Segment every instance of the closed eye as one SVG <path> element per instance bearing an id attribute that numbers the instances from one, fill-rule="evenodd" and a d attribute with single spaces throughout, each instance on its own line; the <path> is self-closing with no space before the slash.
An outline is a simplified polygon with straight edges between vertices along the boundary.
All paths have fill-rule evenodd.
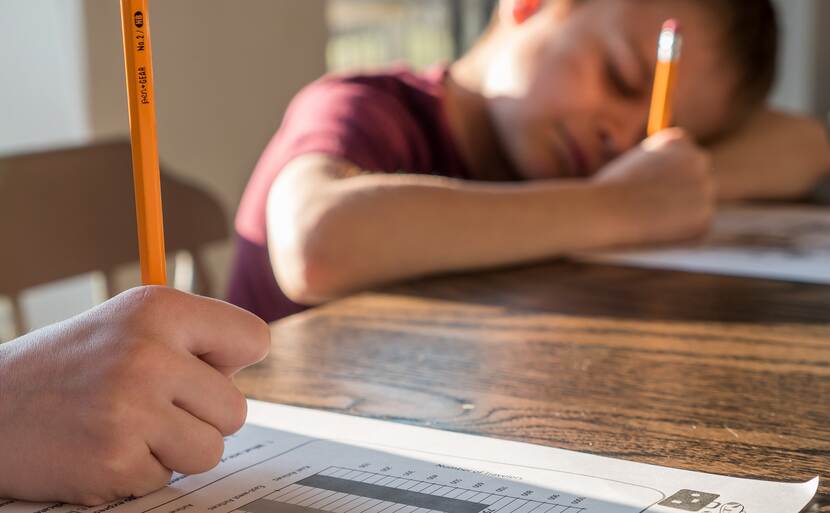
<path id="1" fill-rule="evenodd" d="M 611 59 L 606 62 L 606 77 L 611 88 L 620 96 L 627 99 L 638 99 L 642 97 L 643 93 L 640 87 L 634 86 L 627 82 L 623 75 L 617 66 Z"/>

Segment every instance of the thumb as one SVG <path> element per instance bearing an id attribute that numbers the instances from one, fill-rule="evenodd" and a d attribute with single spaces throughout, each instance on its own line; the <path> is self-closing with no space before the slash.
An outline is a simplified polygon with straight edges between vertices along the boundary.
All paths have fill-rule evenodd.
<path id="1" fill-rule="evenodd" d="M 243 368 L 261 361 L 267 354 L 270 348 L 270 331 L 267 324 L 254 315 L 239 308 L 218 300 L 184 294 L 180 294 L 168 307 L 167 312 L 168 320 L 176 324 L 180 342 L 185 349 L 226 375 L 231 376 Z"/>

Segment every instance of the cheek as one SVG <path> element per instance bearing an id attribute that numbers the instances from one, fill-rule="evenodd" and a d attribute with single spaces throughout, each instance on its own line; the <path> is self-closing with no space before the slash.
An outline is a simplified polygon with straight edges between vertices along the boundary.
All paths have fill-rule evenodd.
<path id="1" fill-rule="evenodd" d="M 552 40 L 548 36 L 546 41 L 538 40 L 534 41 L 532 37 L 516 38 L 495 56 L 488 67 L 483 92 L 491 99 L 511 99 L 515 116 L 530 121 L 557 121 L 578 112 L 583 112 L 598 104 L 602 95 L 601 68 L 597 54 L 586 41 L 576 41 L 562 37 Z"/>
<path id="2" fill-rule="evenodd" d="M 531 38 L 526 34 L 520 32 L 505 41 L 498 51 L 491 57 L 485 73 L 482 91 L 488 98 L 503 98 L 520 99 L 526 97 L 536 79 L 538 68 L 536 64 L 542 56 L 542 48 Z"/>
<path id="3" fill-rule="evenodd" d="M 548 66 L 532 85 L 528 95 L 529 104 L 534 105 L 536 113 L 542 111 L 557 119 L 567 118 L 576 113 L 584 112 L 597 105 L 600 94 L 600 86 L 597 75 L 594 70 L 595 66 L 588 52 L 576 52 L 562 53 L 548 56 Z"/>
<path id="4" fill-rule="evenodd" d="M 554 121 L 561 121 L 575 117 L 590 116 L 602 105 L 605 92 L 599 54 L 591 49 L 588 42 L 584 41 L 579 46 L 566 40 L 560 44 L 551 45 L 542 56 L 543 67 L 539 69 L 527 95 L 528 104 L 536 115 L 542 115 Z"/>

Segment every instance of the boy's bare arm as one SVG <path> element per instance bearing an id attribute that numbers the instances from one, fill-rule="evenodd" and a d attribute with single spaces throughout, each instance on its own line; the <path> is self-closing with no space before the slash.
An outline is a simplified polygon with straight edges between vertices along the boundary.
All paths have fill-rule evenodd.
<path id="1" fill-rule="evenodd" d="M 597 180 L 495 184 L 409 174 L 366 174 L 354 170 L 350 164 L 323 155 L 302 156 L 287 166 L 271 189 L 268 210 L 269 247 L 275 274 L 284 292 L 295 301 L 310 305 L 382 283 L 436 273 L 478 269 L 525 262 L 612 245 L 692 237 L 706 227 L 711 205 L 707 158 L 682 136 L 674 135 L 650 148 L 638 149 L 608 168 Z"/>
<path id="2" fill-rule="evenodd" d="M 822 177 L 830 173 L 830 143 L 827 136 L 827 129 L 817 120 L 764 109 L 755 115 L 741 130 L 712 148 L 716 181 L 718 188 L 718 197 L 723 200 L 762 199 L 796 199 L 809 193 Z"/>

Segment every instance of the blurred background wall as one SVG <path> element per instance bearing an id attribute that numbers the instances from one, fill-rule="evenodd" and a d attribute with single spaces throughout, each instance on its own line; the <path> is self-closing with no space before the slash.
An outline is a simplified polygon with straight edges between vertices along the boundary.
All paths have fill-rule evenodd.
<path id="1" fill-rule="evenodd" d="M 830 23 L 830 3 L 826 0 L 775 0 L 781 19 L 781 26 L 784 36 L 784 42 L 781 52 L 781 67 L 778 83 L 771 101 L 776 105 L 795 111 L 809 113 L 830 121 L 830 34 L 827 29 Z"/>
<path id="2" fill-rule="evenodd" d="M 324 73 L 327 35 L 324 0 L 246 0 L 240 3 L 215 0 L 150 1 L 158 112 L 160 160 L 170 171 L 204 187 L 223 202 L 230 223 L 245 184 L 263 147 L 276 130 L 286 105 L 299 88 Z M 3 0 L 0 37 L 0 155 L 128 136 L 119 6 L 117 0 Z M 94 278 L 80 277 L 28 293 L 22 298 L 29 326 L 37 327 L 87 309 L 99 299 Z M 208 258 L 216 295 L 223 297 L 232 244 L 228 243 L 209 249 Z M 8 338 L 8 310 L 0 308 L 0 338 Z M 135 270 L 125 270 L 124 287 L 135 282 Z"/>
<path id="3" fill-rule="evenodd" d="M 151 0 L 161 161 L 172 172 L 206 188 L 222 202 L 231 221 L 245 183 L 264 145 L 276 130 L 288 101 L 302 86 L 329 70 L 371 68 L 402 60 L 420 66 L 451 59 L 471 43 L 486 22 L 494 0 L 246 0 L 242 3 L 219 0 Z M 0 27 L 0 155 L 128 136 L 118 4 L 117 0 L 3 0 Z M 781 14 L 784 39 L 781 74 L 772 101 L 776 106 L 824 117 L 830 112 L 830 31 L 830 0 L 775 0 Z M 33 291 L 23 298 L 30 326 L 38 326 L 66 317 L 97 302 L 95 278 L 87 276 Z M 209 249 L 208 258 L 216 296 L 223 297 L 231 247 L 228 242 Z M 135 270 L 125 270 L 124 288 L 136 282 Z M 0 339 L 8 338 L 3 319 L 4 311 L 0 301 Z"/>
<path id="4" fill-rule="evenodd" d="M 85 26 L 80 0 L 28 0 L 24 1 L 3 1 L 0 19 L 0 100 L 0 153 L 5 153 L 80 142 L 89 138 L 88 110 L 85 101 L 85 93 L 88 82 L 86 72 Z M 49 34 L 48 38 L 32 37 L 32 34 Z"/>
<path id="5" fill-rule="evenodd" d="M 88 107 L 86 103 L 87 77 L 87 54 L 85 44 L 85 22 L 82 9 L 82 0 L 29 0 L 4 2 L 0 22 L 0 68 L 2 75 L 0 82 L 0 155 L 86 142 L 91 138 Z M 42 294 L 35 293 L 23 299 L 31 314 L 32 325 L 38 325 L 73 312 L 74 308 L 66 308 L 67 301 L 88 304 L 92 301 L 92 281 L 82 278 Z M 0 297 L 0 341 L 11 337 L 10 307 Z M 0 242 L 1 251 L 6 242 Z"/>

